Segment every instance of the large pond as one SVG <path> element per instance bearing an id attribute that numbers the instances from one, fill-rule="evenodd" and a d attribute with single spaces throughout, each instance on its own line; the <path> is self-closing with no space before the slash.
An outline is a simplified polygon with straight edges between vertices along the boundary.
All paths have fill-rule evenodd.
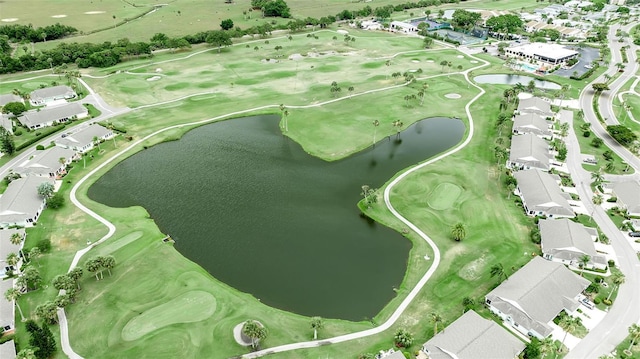
<path id="1" fill-rule="evenodd" d="M 499 84 L 514 85 L 520 83 L 525 86 L 530 83 L 530 81 L 534 80 L 535 87 L 543 89 L 556 90 L 560 90 L 561 86 L 558 84 L 553 82 L 535 79 L 535 78 L 527 76 L 510 74 L 489 74 L 487 75 L 481 75 L 474 77 L 474 81 L 481 84 Z"/>
<path id="2" fill-rule="evenodd" d="M 457 119 L 437 118 L 420 121 L 402 132 L 398 141 L 394 136 L 383 139 L 375 146 L 343 160 L 329 163 L 308 155 L 298 144 L 280 134 L 278 126 L 279 116 L 255 116 L 206 125 L 186 133 L 181 140 L 159 144 L 136 154 L 118 164 L 90 187 L 88 194 L 91 199 L 113 207 L 144 206 L 161 230 L 176 239 L 175 246 L 182 254 L 200 265 L 217 278 L 238 289 L 252 294 L 266 304 L 300 314 L 356 320 L 374 317 L 395 295 L 394 289 L 400 285 L 406 270 L 410 242 L 395 231 L 362 217 L 357 205 L 363 183 L 377 189 L 400 170 L 450 148 L 461 140 L 465 130 L 463 123 Z M 373 126 L 362 130 L 373 132 Z"/>

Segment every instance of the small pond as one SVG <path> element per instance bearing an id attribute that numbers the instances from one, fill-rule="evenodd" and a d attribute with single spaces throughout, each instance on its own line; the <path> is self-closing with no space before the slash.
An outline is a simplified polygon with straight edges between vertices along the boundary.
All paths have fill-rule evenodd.
<path id="1" fill-rule="evenodd" d="M 382 139 L 376 146 L 336 162 L 326 162 L 306 154 L 298 144 L 281 134 L 278 127 L 279 115 L 241 118 L 202 126 L 185 134 L 180 140 L 160 144 L 131 156 L 117 165 L 90 187 L 88 194 L 91 199 L 113 207 L 141 206 L 146 208 L 161 230 L 174 238 L 176 249 L 220 280 L 242 291 L 250 293 L 266 304 L 300 314 L 354 320 L 374 317 L 395 295 L 394 291 L 402 282 L 411 245 L 400 233 L 362 217 L 357 205 L 363 183 L 377 189 L 400 170 L 424 160 L 459 143 L 465 131 L 463 122 L 457 119 L 435 118 L 421 121 L 407 128 L 400 135 Z"/>
<path id="2" fill-rule="evenodd" d="M 533 80 L 537 88 L 552 90 L 560 90 L 561 86 L 556 83 L 548 81 L 540 80 L 528 76 L 511 74 L 489 74 L 485 75 L 481 75 L 474 77 L 474 81 L 481 84 L 497 84 L 514 85 L 520 83 L 525 86 L 532 80 Z"/>

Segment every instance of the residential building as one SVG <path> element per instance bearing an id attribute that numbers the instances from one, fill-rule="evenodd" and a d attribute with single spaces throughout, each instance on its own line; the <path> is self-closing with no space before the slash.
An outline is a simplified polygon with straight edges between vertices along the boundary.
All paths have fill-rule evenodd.
<path id="1" fill-rule="evenodd" d="M 17 102 L 24 103 L 24 99 L 21 97 L 14 94 L 2 94 L 4 95 L 0 95 L 0 106 L 3 106 L 11 102 Z"/>
<path id="2" fill-rule="evenodd" d="M 26 236 L 24 229 L 6 229 L 0 230 L 0 243 L 3 243 L 0 246 L 0 280 L 5 277 L 12 272 L 16 268 L 20 268 L 22 260 L 21 259 L 13 269 L 9 267 L 6 261 L 7 256 L 11 253 L 19 254 L 23 246 L 24 242 L 20 245 L 16 245 L 12 244 L 10 240 L 11 236 L 17 233 L 24 240 Z"/>
<path id="3" fill-rule="evenodd" d="M 568 60 L 577 57 L 579 53 L 575 51 L 558 44 L 548 43 L 530 43 L 517 46 L 505 48 L 505 56 L 517 58 L 523 60 L 535 61 L 553 65 L 559 65 L 563 64 Z"/>
<path id="4" fill-rule="evenodd" d="M 513 134 L 519 135 L 522 134 L 532 134 L 544 139 L 552 139 L 553 135 L 552 128 L 552 123 L 546 120 L 541 116 L 535 113 L 526 113 L 524 114 L 515 115 L 512 127 Z"/>
<path id="5" fill-rule="evenodd" d="M 517 183 L 516 193 L 522 198 L 524 208 L 527 215 L 531 216 L 562 217 L 575 217 L 573 210 L 568 202 L 569 195 L 562 192 L 558 184 L 559 178 L 542 171 L 533 169 L 526 171 L 518 171 L 514 173 Z"/>
<path id="6" fill-rule="evenodd" d="M 39 106 L 44 105 L 51 102 L 62 100 L 72 99 L 78 97 L 74 90 L 70 87 L 65 85 L 60 85 L 41 89 L 34 90 L 30 95 L 30 103 L 34 106 Z"/>
<path id="7" fill-rule="evenodd" d="M 73 119 L 81 119 L 88 116 L 88 111 L 86 107 L 76 102 L 53 107 L 47 107 L 40 110 L 28 111 L 18 118 L 19 122 L 24 126 L 32 130 L 55 125 L 54 124 L 66 122 Z"/>
<path id="8" fill-rule="evenodd" d="M 0 300 L 0 334 L 3 332 L 10 332 L 15 330 L 15 324 L 14 303 L 13 301 L 9 302 L 4 297 L 4 293 L 11 288 L 13 288 L 13 279 L 6 279 L 4 280 L 0 279 L 0 292 L 2 293 L 2 297 Z M 2 351 L 7 349 L 0 347 L 0 358 L 12 358 L 2 355 Z"/>
<path id="9" fill-rule="evenodd" d="M 583 225 L 567 219 L 541 219 L 538 224 L 540 231 L 542 252 L 545 259 L 576 267 L 580 265 L 582 256 L 589 256 L 589 261 L 586 265 L 587 268 L 607 269 L 607 261 L 605 256 L 597 253 L 594 244 L 594 238 Z"/>
<path id="10" fill-rule="evenodd" d="M 520 99 L 517 109 L 518 114 L 526 114 L 533 113 L 545 117 L 553 117 L 554 113 L 551 111 L 551 107 L 550 103 L 538 97 L 532 97 L 527 99 Z"/>
<path id="11" fill-rule="evenodd" d="M 12 226 L 25 227 L 34 225 L 45 206 L 45 199 L 39 195 L 37 189 L 41 184 L 46 182 L 54 184 L 54 180 L 47 178 L 35 176 L 30 176 L 14 180 L 10 183 L 2 196 L 0 196 L 0 228 L 6 228 Z"/>
<path id="12" fill-rule="evenodd" d="M 474 311 L 469 310 L 445 329 L 436 335 L 422 346 L 422 351 L 430 359 L 514 359 L 524 350 L 525 344 L 495 322 L 483 318 Z"/>
<path id="13" fill-rule="evenodd" d="M 640 216 L 640 183 L 636 181 L 626 181 L 624 182 L 619 182 L 611 184 L 612 194 L 617 198 L 617 202 L 622 208 L 626 209 L 628 216 Z"/>
<path id="14" fill-rule="evenodd" d="M 11 340 L 0 344 L 0 358 L 7 359 L 14 359 L 17 357 L 14 340 Z"/>
<path id="15" fill-rule="evenodd" d="M 561 37 L 566 38 L 572 37 L 580 39 L 586 39 L 586 33 L 579 28 L 574 27 L 570 27 L 559 25 L 554 23 L 550 24 L 543 22 L 533 20 L 528 22 L 524 26 L 526 32 L 531 33 L 542 30 L 556 30 L 560 33 Z"/>
<path id="16" fill-rule="evenodd" d="M 547 171 L 550 169 L 549 156 L 550 158 L 549 146 L 546 141 L 531 133 L 527 133 L 517 136 L 512 136 L 511 147 L 506 167 L 519 170 L 527 170 L 535 168 Z"/>
<path id="17" fill-rule="evenodd" d="M 545 260 L 540 257 L 534 257 L 531 261 L 490 292 L 485 298 L 485 302 L 489 309 L 503 320 L 505 325 L 509 325 L 523 334 L 536 337 L 542 339 L 550 335 L 553 331 L 551 324 L 552 320 L 563 310 L 569 315 L 574 314 L 580 305 L 578 297 L 589 285 L 590 281 L 577 275 L 560 263 Z"/>
<path id="18" fill-rule="evenodd" d="M 0 114 L 0 126 L 5 129 L 8 133 L 13 134 L 13 121 L 10 116 L 11 115 L 5 114 Z"/>
<path id="19" fill-rule="evenodd" d="M 66 173 L 66 168 L 76 156 L 76 152 L 73 150 L 55 146 L 54 147 L 40 151 L 36 151 L 36 154 L 29 159 L 18 165 L 13 171 L 23 176 L 27 176 L 32 175 L 49 178 L 58 178 Z"/>
<path id="20" fill-rule="evenodd" d="M 408 33 L 408 34 L 412 33 L 416 33 L 419 31 L 417 26 L 412 24 L 398 21 L 392 21 L 390 24 L 390 30 L 392 31 Z"/>
<path id="21" fill-rule="evenodd" d="M 75 133 L 67 135 L 63 138 L 56 139 L 54 143 L 58 146 L 71 149 L 77 152 L 84 153 L 94 148 L 95 140 L 102 141 L 110 139 L 114 137 L 113 131 L 97 124 L 93 124 Z"/>

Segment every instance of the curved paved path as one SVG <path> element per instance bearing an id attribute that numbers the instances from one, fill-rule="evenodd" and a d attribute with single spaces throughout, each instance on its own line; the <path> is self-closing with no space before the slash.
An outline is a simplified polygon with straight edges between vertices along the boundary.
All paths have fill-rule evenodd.
<path id="1" fill-rule="evenodd" d="M 408 170 L 400 175 L 389 184 L 384 192 L 384 198 L 385 204 L 391 213 L 413 230 L 431 246 L 434 252 L 434 260 L 430 268 L 386 322 L 379 326 L 368 330 L 349 334 L 323 340 L 288 344 L 244 355 L 248 358 L 253 358 L 276 352 L 315 347 L 327 343 L 338 343 L 377 334 L 389 329 L 397 320 L 423 287 L 437 268 L 440 261 L 440 254 L 436 245 L 425 233 L 395 210 L 390 201 L 390 192 L 395 185 L 410 174 L 426 166 L 461 150 L 471 141 L 474 131 L 473 119 L 469 109 L 471 104 L 481 97 L 485 92 L 482 88 L 470 81 L 468 77 L 469 72 L 488 65 L 489 63 L 470 54 L 463 54 L 479 61 L 479 65 L 465 71 L 452 73 L 453 74 L 462 74 L 470 85 L 476 87 L 480 92 L 466 104 L 465 111 L 469 119 L 469 132 L 465 140 L 457 147 Z M 204 120 L 170 126 L 156 131 L 134 142 L 118 153 L 96 167 L 75 184 L 70 193 L 70 198 L 73 204 L 81 210 L 105 225 L 109 232 L 97 241 L 76 253 L 69 268 L 69 272 L 77 266 L 81 258 L 94 247 L 112 237 L 117 229 L 113 224 L 81 203 L 77 198 L 77 191 L 86 181 L 109 164 L 119 159 L 131 149 L 145 141 L 161 133 L 174 129 L 204 124 L 234 116 L 246 114 L 256 111 L 270 108 L 277 109 L 280 105 L 267 105 L 234 112 Z M 68 323 L 64 309 L 59 309 L 58 314 L 61 337 L 61 345 L 64 353 L 73 359 L 82 359 L 70 346 L 68 330 Z M 368 91 L 311 105 L 292 105 L 287 108 L 308 108 L 317 107 L 358 96 L 387 90 L 408 85 L 405 83 L 397 85 Z M 126 112 L 165 104 L 180 101 L 186 98 L 212 92 L 204 92 L 172 100 L 131 109 Z M 425 79 L 447 76 L 452 74 L 439 74 L 420 78 Z M 83 82 L 92 95 L 101 100 L 98 96 L 87 84 Z"/>

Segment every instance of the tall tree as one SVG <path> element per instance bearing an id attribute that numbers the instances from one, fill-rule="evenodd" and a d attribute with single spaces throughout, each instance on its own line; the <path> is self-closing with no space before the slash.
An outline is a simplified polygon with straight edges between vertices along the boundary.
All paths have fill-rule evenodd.
<path id="1" fill-rule="evenodd" d="M 242 329 L 242 333 L 251 339 L 251 343 L 253 350 L 257 349 L 260 341 L 266 338 L 267 334 L 266 328 L 255 320 L 249 320 L 244 323 Z"/>
<path id="2" fill-rule="evenodd" d="M 43 182 L 43 183 L 39 185 L 37 189 L 37 193 L 42 197 L 46 199 L 51 197 L 53 194 L 54 190 L 54 186 L 52 183 L 48 182 Z"/>
<path id="3" fill-rule="evenodd" d="M 27 288 L 28 290 L 31 285 L 33 289 L 37 289 L 38 285 L 41 281 L 41 276 L 38 270 L 32 266 L 28 266 L 23 272 L 23 275 L 22 275 L 25 279 L 27 284 Z"/>
<path id="4" fill-rule="evenodd" d="M 619 286 L 625 282 L 625 277 L 622 273 L 616 272 L 612 277 L 612 281 L 614 285 L 614 287 L 609 293 L 606 300 L 610 300 L 611 296 L 612 296 L 613 292 L 618 290 Z"/>
<path id="5" fill-rule="evenodd" d="M 579 319 L 568 315 L 566 315 L 560 320 L 559 325 L 565 332 L 565 334 L 563 338 L 562 343 L 564 345 L 566 338 L 569 333 L 570 332 L 574 332 L 577 328 L 579 324 Z"/>
<path id="6" fill-rule="evenodd" d="M 498 277 L 498 280 L 505 279 L 507 278 L 506 272 L 504 270 L 502 263 L 495 263 L 490 269 L 490 273 L 491 277 Z"/>
<path id="7" fill-rule="evenodd" d="M 451 229 L 451 234 L 454 240 L 457 241 L 462 241 L 466 236 L 466 230 L 464 224 L 461 222 L 457 222 Z"/>
<path id="8" fill-rule="evenodd" d="M 10 302 L 14 302 L 19 311 L 22 321 L 26 321 L 18 301 L 22 294 L 20 291 L 15 288 L 12 287 L 7 290 L 4 294 L 6 300 Z"/>
<path id="9" fill-rule="evenodd" d="M 317 331 L 323 327 L 323 322 L 322 318 L 318 316 L 315 316 L 311 318 L 311 326 L 314 331 L 314 335 L 312 339 L 317 340 Z"/>
<path id="10" fill-rule="evenodd" d="M 588 264 L 590 262 L 591 258 L 589 255 L 582 255 L 579 259 L 580 266 L 583 270 L 582 272 L 581 270 L 581 276 L 583 276 L 584 270 Z"/>
<path id="11" fill-rule="evenodd" d="M 374 127 L 373 141 L 373 145 L 375 146 L 376 140 L 376 136 L 377 128 L 380 124 L 379 120 L 374 120 L 372 123 Z"/>
<path id="12" fill-rule="evenodd" d="M 430 319 L 434 326 L 434 335 L 438 333 L 438 327 L 443 321 L 442 317 L 437 313 L 436 312 L 432 312 L 430 315 Z"/>
<path id="13" fill-rule="evenodd" d="M 78 290 L 79 288 L 80 290 L 80 286 L 79 282 L 83 275 L 84 271 L 81 267 L 75 267 L 75 268 L 71 270 L 68 274 L 71 279 L 73 279 L 76 284 Z"/>
<path id="14" fill-rule="evenodd" d="M 53 324 L 57 323 L 57 305 L 51 301 L 46 302 L 37 306 L 35 310 L 35 314 L 44 321 L 49 324 Z"/>
<path id="15" fill-rule="evenodd" d="M 410 332 L 403 328 L 399 328 L 396 332 L 394 336 L 394 343 L 399 347 L 407 348 L 411 346 L 413 342 L 413 336 Z"/>
<path id="16" fill-rule="evenodd" d="M 222 46 L 228 46 L 232 45 L 231 37 L 228 33 L 224 31 L 219 30 L 217 31 L 210 31 L 207 36 L 205 41 L 210 44 L 217 47 L 220 54 Z"/>
<path id="17" fill-rule="evenodd" d="M 20 350 L 17 354 L 16 359 L 37 359 L 37 358 L 33 349 L 29 348 L 27 348 Z"/>
<path id="18" fill-rule="evenodd" d="M 221 22 L 220 26 L 222 30 L 229 30 L 233 28 L 234 24 L 232 20 L 230 19 L 225 19 Z"/>
<path id="19" fill-rule="evenodd" d="M 36 246 L 36 247 L 31 248 L 29 251 L 29 259 L 30 261 L 34 261 L 41 255 L 41 251 L 39 247 Z M 40 266 L 40 264 L 37 265 Z"/>
<path id="20" fill-rule="evenodd" d="M 541 357 L 541 359 L 545 359 L 543 358 L 548 354 L 552 353 L 555 347 L 554 341 L 551 337 L 547 337 L 540 341 L 540 346 L 539 346 Z"/>
<path id="21" fill-rule="evenodd" d="M 115 258 L 111 255 L 106 255 L 108 256 L 103 257 L 101 265 L 108 270 L 110 276 L 112 275 L 111 273 L 111 269 L 115 268 L 116 262 Z"/>
<path id="22" fill-rule="evenodd" d="M 634 323 L 628 329 L 631 339 L 630 344 L 627 350 L 628 351 L 632 350 L 631 349 L 640 337 L 640 327 L 639 325 Z"/>
<path id="23" fill-rule="evenodd" d="M 13 137 L 7 130 L 2 127 L 0 127 L 0 151 L 6 155 L 10 155 L 14 154 L 16 150 L 16 146 Z"/>

